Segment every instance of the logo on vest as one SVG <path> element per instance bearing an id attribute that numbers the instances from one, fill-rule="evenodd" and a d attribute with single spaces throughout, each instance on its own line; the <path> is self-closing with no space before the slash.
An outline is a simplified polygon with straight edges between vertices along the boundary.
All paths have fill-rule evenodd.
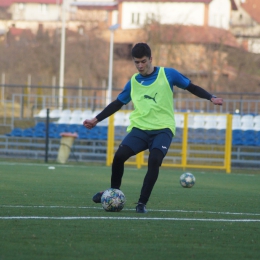
<path id="1" fill-rule="evenodd" d="M 152 97 L 148 95 L 144 95 L 145 100 L 146 99 L 150 99 L 154 101 L 156 103 L 157 103 L 155 99 L 155 98 L 157 94 L 157 92 L 154 97 Z"/>

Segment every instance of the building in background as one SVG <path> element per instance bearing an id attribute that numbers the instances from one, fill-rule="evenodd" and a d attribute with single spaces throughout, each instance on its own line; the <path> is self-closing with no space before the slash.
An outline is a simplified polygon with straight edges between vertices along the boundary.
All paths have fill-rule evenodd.
<path id="1" fill-rule="evenodd" d="M 155 20 L 162 24 L 176 24 L 187 25 L 206 26 L 210 26 L 225 29 L 229 29 L 229 25 L 231 8 L 231 0 L 173 0 L 163 0 L 159 1 L 147 0 L 118 0 L 119 19 L 122 29 L 129 29 L 140 28 L 146 23 Z"/>
<path id="2" fill-rule="evenodd" d="M 116 70 L 113 81 L 114 87 L 121 87 L 133 72 L 130 52 L 134 43 L 142 41 L 147 42 L 156 50 L 153 54 L 154 61 L 158 64 L 175 67 L 192 78 L 199 78 L 202 85 L 214 90 L 221 91 L 220 87 L 225 85 L 226 79 L 237 79 L 236 86 L 247 78 L 239 72 L 240 62 L 245 61 L 244 55 L 238 57 L 238 53 L 245 53 L 237 50 L 241 47 L 255 53 L 259 52 L 259 29 L 258 16 L 259 0 L 123 0 L 65 0 L 66 4 L 66 41 L 72 45 L 67 45 L 66 53 L 68 54 L 66 61 L 71 65 L 67 67 L 67 84 L 78 84 L 78 78 L 83 79 L 83 84 L 88 81 L 91 86 L 106 86 L 107 80 L 105 70 L 108 56 L 106 51 L 110 41 L 110 26 L 116 24 L 120 25 L 114 34 L 114 66 Z M 22 40 L 29 44 L 34 40 L 32 35 L 38 35 L 38 44 L 34 44 L 33 47 L 38 46 L 39 42 L 43 44 L 43 39 L 46 31 L 46 42 L 59 46 L 61 26 L 61 14 L 62 0 L 0 0 L 0 39 L 8 38 L 7 44 Z M 91 66 L 90 78 L 83 68 L 87 62 L 81 62 L 82 53 L 89 57 L 97 51 L 102 54 L 102 70 Z M 45 72 L 50 74 L 49 69 L 53 66 L 51 73 L 58 75 L 52 61 Z M 246 63 L 251 64 L 251 56 L 248 56 Z M 93 71 L 97 72 L 103 71 L 94 77 Z M 234 57 L 232 65 L 231 60 L 226 57 Z M 75 50 L 81 50 L 79 55 Z M 251 83 L 256 87 L 255 81 Z M 78 55 L 78 59 L 72 59 Z M 90 51 L 91 45 L 94 50 Z M 241 74 L 241 79 L 237 76 Z"/>
<path id="3" fill-rule="evenodd" d="M 260 53 L 260 0 L 234 0 L 234 2 L 231 14 L 231 18 L 230 31 L 234 34 L 238 41 L 244 48 L 250 52 L 256 53 Z"/>

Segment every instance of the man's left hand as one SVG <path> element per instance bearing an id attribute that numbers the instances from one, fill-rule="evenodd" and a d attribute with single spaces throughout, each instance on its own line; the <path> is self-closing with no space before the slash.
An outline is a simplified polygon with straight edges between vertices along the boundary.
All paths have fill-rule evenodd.
<path id="1" fill-rule="evenodd" d="M 218 97 L 214 98 L 215 97 L 211 98 L 211 102 L 215 105 L 222 105 L 223 103 L 223 99 L 221 98 L 216 98 Z"/>

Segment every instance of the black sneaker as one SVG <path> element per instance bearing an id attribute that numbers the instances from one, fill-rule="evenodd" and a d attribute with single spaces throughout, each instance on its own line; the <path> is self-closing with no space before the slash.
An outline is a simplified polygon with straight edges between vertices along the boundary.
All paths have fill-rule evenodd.
<path id="1" fill-rule="evenodd" d="M 93 197 L 93 199 L 92 197 L 93 202 L 97 203 L 101 203 L 101 198 L 104 192 L 105 191 L 103 191 L 96 193 Z"/>
<path id="2" fill-rule="evenodd" d="M 136 207 L 136 212 L 139 213 L 147 213 L 148 211 L 146 209 L 146 205 L 142 203 L 138 203 Z"/>

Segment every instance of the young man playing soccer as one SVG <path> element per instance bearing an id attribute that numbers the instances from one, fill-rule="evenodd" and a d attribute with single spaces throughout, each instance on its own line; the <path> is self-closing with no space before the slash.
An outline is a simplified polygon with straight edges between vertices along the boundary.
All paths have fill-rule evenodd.
<path id="1" fill-rule="evenodd" d="M 172 138 L 175 134 L 175 125 L 173 105 L 173 85 L 184 89 L 201 98 L 209 100 L 215 105 L 222 105 L 224 99 L 215 97 L 200 87 L 195 85 L 187 78 L 173 68 L 166 68 L 153 66 L 150 47 L 145 43 L 137 43 L 132 50 L 132 57 L 135 65 L 139 73 L 133 75 L 131 79 L 126 85 L 115 101 L 111 102 L 102 112 L 92 119 L 86 119 L 83 123 L 86 128 L 91 129 L 98 123 L 111 115 L 120 109 L 124 105 L 132 100 L 134 105 L 134 109 L 130 115 L 130 124 L 127 129 L 128 134 L 123 140 L 115 154 L 112 165 L 111 188 L 120 189 L 122 179 L 124 171 L 124 164 L 126 160 L 142 151 L 149 149 L 148 170 L 145 176 L 141 192 L 136 209 L 136 213 L 147 213 L 146 206 L 159 173 L 159 169 L 171 143 Z M 93 202 L 100 203 L 103 192 L 99 192 L 93 196 Z"/>

